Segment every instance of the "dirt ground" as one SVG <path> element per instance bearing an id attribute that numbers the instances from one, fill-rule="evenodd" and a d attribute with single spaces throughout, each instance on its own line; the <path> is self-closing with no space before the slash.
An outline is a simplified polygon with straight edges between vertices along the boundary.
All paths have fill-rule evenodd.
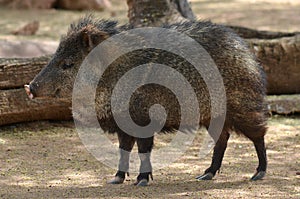
<path id="1" fill-rule="evenodd" d="M 300 121 L 300 117 L 282 117 L 274 116 L 269 122 L 269 129 L 266 139 L 269 164 L 267 175 L 264 180 L 253 182 L 249 181 L 257 165 L 257 160 L 255 150 L 251 142 L 245 138 L 232 135 L 224 159 L 221 171 L 212 181 L 196 181 L 195 177 L 203 172 L 210 165 L 211 153 L 203 159 L 199 159 L 199 142 L 195 142 L 181 159 L 161 170 L 154 171 L 154 179 L 148 187 L 135 187 L 133 184 L 135 180 L 136 174 L 131 174 L 127 181 L 121 185 L 109 185 L 105 182 L 114 176 L 115 170 L 103 165 L 87 152 L 71 122 L 38 122 L 14 125 L 0 128 L 0 198 L 143 198 L 257 198 L 300 198 L 300 175 L 296 173 L 300 171 Z M 160 145 L 172 135 L 157 135 L 156 145 Z"/>
<path id="2" fill-rule="evenodd" d="M 204 20 L 209 19 L 213 22 L 234 25 L 240 25 L 261 30 L 283 31 L 287 32 L 300 31 L 300 1 L 296 0 L 213 0 L 209 1 L 205 0 L 191 0 L 191 4 L 194 12 L 198 19 Z M 7 10 L 0 7 L 0 39 L 7 39 L 11 40 L 18 39 L 44 40 L 58 41 L 62 34 L 65 34 L 70 24 L 86 14 L 91 12 L 86 11 L 82 12 L 55 10 L 38 10 L 34 11 L 22 10 Z M 113 4 L 112 8 L 103 12 L 93 12 L 94 15 L 99 18 L 106 18 L 118 20 L 120 23 L 124 23 L 128 22 L 127 15 L 127 6 L 125 0 L 112 0 Z M 37 19 L 40 23 L 40 28 L 36 35 L 32 36 L 15 36 L 9 33 L 18 29 L 29 22 Z M 112 18 L 112 12 L 116 15 Z"/>
<path id="3" fill-rule="evenodd" d="M 137 175 L 133 174 L 121 185 L 109 185 L 105 182 L 115 174 L 115 170 L 108 167 L 99 162 L 86 150 L 79 137 L 72 122 L 52 122 L 46 121 L 12 125 L 0 128 L 0 198 L 300 198 L 300 116 L 273 116 L 268 123 L 269 129 L 266 137 L 267 149 L 269 163 L 268 172 L 264 180 L 253 182 L 249 181 L 257 165 L 257 159 L 254 147 L 250 141 L 245 138 L 232 135 L 226 152 L 221 170 L 212 181 L 196 181 L 195 177 L 203 172 L 210 165 L 211 153 L 203 159 L 199 159 L 199 143 L 195 142 L 183 157 L 168 167 L 154 172 L 154 179 L 148 187 L 136 187 L 132 185 Z M 235 25 L 241 25 L 262 30 L 285 31 L 300 31 L 300 2 L 296 0 L 260 0 L 232 0 L 216 1 L 192 0 L 193 9 L 198 18 L 205 19 L 210 19 L 214 22 Z M 16 40 L 21 39 L 57 41 L 67 29 L 69 23 L 84 15 L 84 12 L 57 11 L 10 11 L 0 8 L 0 39 Z M 8 33 L 25 23 L 37 18 L 41 21 L 41 28 L 36 36 L 13 36 Z M 115 5 L 110 11 L 95 13 L 97 17 L 110 17 L 111 11 L 116 12 L 116 19 L 126 23 L 126 4 L 119 0 L 112 0 Z M 173 135 L 158 135 L 156 146 L 162 145 Z"/>

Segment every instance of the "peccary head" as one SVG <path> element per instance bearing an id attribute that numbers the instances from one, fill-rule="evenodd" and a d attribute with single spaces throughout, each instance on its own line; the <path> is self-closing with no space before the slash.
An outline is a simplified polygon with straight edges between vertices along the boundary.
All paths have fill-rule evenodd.
<path id="1" fill-rule="evenodd" d="M 71 98 L 74 81 L 80 66 L 84 59 L 93 48 L 110 36 L 116 33 L 116 27 L 117 23 L 114 21 L 105 21 L 107 20 L 94 21 L 91 16 L 82 19 L 76 24 L 72 24 L 66 36 L 62 37 L 58 48 L 52 59 L 49 63 L 34 79 L 29 85 L 25 85 L 26 92 L 30 98 L 47 98 L 51 97 L 66 98 Z"/>

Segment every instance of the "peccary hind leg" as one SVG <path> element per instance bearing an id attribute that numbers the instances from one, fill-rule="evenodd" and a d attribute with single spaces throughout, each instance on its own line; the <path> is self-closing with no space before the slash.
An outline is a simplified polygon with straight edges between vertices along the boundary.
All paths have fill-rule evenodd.
<path id="1" fill-rule="evenodd" d="M 266 172 L 267 163 L 266 150 L 264 141 L 264 137 L 260 137 L 260 138 L 251 139 L 253 142 L 254 143 L 257 154 L 259 161 L 259 165 L 256 170 L 257 170 L 255 174 L 252 176 L 251 180 L 255 181 L 261 179 L 265 176 Z"/>
<path id="2" fill-rule="evenodd" d="M 125 133 L 120 131 L 121 132 L 118 132 L 119 147 L 120 151 L 120 157 L 119 161 L 118 170 L 115 176 L 112 180 L 108 181 L 109 184 L 120 184 L 124 182 L 126 173 L 128 173 L 129 169 L 129 161 L 130 153 L 135 143 L 135 138 Z"/>
<path id="3" fill-rule="evenodd" d="M 266 174 L 267 162 L 266 149 L 265 147 L 264 136 L 266 132 L 267 128 L 266 128 L 262 119 L 258 117 L 254 124 L 262 124 L 260 125 L 253 125 L 249 128 L 248 126 L 240 126 L 240 129 L 243 129 L 243 134 L 251 140 L 254 144 L 257 154 L 259 162 L 259 164 L 256 170 L 256 173 L 252 176 L 251 180 L 255 181 L 256 180 L 262 179 L 265 175 Z"/>
<path id="4" fill-rule="evenodd" d="M 227 143 L 230 136 L 228 132 L 224 130 L 223 130 L 214 148 L 211 166 L 207 169 L 206 170 L 204 174 L 196 177 L 197 180 L 210 180 L 215 176 L 216 172 L 220 169 L 224 155 L 225 151 L 227 147 Z"/>
<path id="5" fill-rule="evenodd" d="M 250 139 L 254 144 L 257 154 L 259 162 L 259 165 L 256 170 L 257 170 L 255 174 L 252 176 L 251 180 L 255 181 L 261 179 L 265 176 L 266 172 L 267 164 L 266 150 L 264 141 L 264 137 L 266 130 L 264 127 L 255 128 L 251 129 L 249 127 L 244 135 Z M 229 133 L 225 131 L 223 131 L 220 136 L 214 148 L 213 156 L 211 166 L 207 169 L 206 170 L 204 174 L 197 177 L 196 178 L 196 179 L 201 180 L 211 180 L 214 176 L 221 166 L 222 161 L 229 137 Z M 252 133 L 255 132 L 257 133 Z"/>
<path id="6" fill-rule="evenodd" d="M 152 167 L 150 157 L 153 146 L 153 141 L 154 137 L 150 137 L 148 138 L 138 138 L 137 141 L 139 157 L 141 162 L 140 167 L 140 172 L 137 178 L 137 180 L 134 184 L 134 185 L 141 186 L 147 186 L 149 181 L 149 175 L 153 181 L 152 172 Z"/>

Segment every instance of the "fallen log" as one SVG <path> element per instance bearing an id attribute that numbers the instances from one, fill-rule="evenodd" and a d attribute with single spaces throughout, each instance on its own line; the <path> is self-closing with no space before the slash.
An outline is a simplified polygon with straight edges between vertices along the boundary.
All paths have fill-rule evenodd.
<path id="1" fill-rule="evenodd" d="M 26 94 L 23 88 L 24 84 L 30 82 L 41 69 L 48 63 L 52 56 L 42 56 L 44 57 L 30 58 L 18 58 L 0 59 L 0 125 L 10 124 L 20 122 L 49 119 L 56 120 L 66 120 L 71 119 L 71 109 L 70 111 L 71 104 L 67 102 L 61 100 L 53 99 L 48 99 L 30 100 Z"/>
<path id="2" fill-rule="evenodd" d="M 30 100 L 25 93 L 23 89 L 13 89 L 9 90 L 4 90 L 0 91 L 0 126 L 10 124 L 21 122 L 41 120 L 70 120 L 72 117 L 71 108 L 70 110 L 71 105 L 67 102 L 59 100 L 52 99 L 50 100 L 48 99 Z M 278 96 L 276 95 L 267 97 L 268 109 L 270 113 L 287 115 L 289 114 L 300 113 L 300 94 L 296 95 L 282 95 Z"/>
<path id="3" fill-rule="evenodd" d="M 285 115 L 297 113 L 300 113 L 300 95 L 298 94 L 294 95 L 275 95 L 269 96 L 267 97 L 268 109 L 270 113 L 281 114 Z"/>
<path id="4" fill-rule="evenodd" d="M 238 26 L 227 26 L 232 29 L 241 37 L 245 39 L 276 39 L 286 37 L 292 37 L 298 35 L 296 34 L 300 34 L 300 32 L 282 32 L 264 31 L 259 31 L 254 29 Z"/>
<path id="5" fill-rule="evenodd" d="M 286 37 L 275 39 L 247 39 L 248 43 L 262 65 L 266 72 L 267 76 L 267 88 L 268 94 L 293 94 L 300 93 L 300 33 L 292 37 Z"/>
<path id="6" fill-rule="evenodd" d="M 267 87 L 268 94 L 289 94 L 300 93 L 300 32 L 282 32 L 260 31 L 248 28 L 236 26 L 228 26 L 236 32 L 240 36 L 245 39 L 248 43 L 253 52 L 254 52 L 266 71 L 268 84 Z"/>
<path id="7" fill-rule="evenodd" d="M 52 99 L 50 100 L 48 99 L 30 100 L 26 94 L 23 88 L 18 89 L 2 90 L 0 92 L 0 126 L 2 125 L 15 123 L 28 121 L 43 120 L 49 119 L 58 120 L 67 120 L 71 119 L 71 104 L 67 102 L 60 100 Z"/>
<path id="8" fill-rule="evenodd" d="M 51 58 L 50 54 L 49 56 L 45 56 L 33 58 L 0 58 L 0 89 L 4 89 L 19 88 L 24 86 L 24 84 L 29 83 L 41 70 L 48 63 Z"/>
<path id="9" fill-rule="evenodd" d="M 25 93 L 22 85 L 29 83 L 35 76 L 50 60 L 52 56 L 45 56 L 34 58 L 0 58 L 0 125 L 9 124 L 19 122 L 49 119 L 54 120 L 71 119 L 71 113 L 70 109 L 71 105 L 66 102 L 52 99 L 44 100 L 29 100 Z M 266 71 L 268 79 L 268 94 L 279 94 L 300 93 L 300 35 L 294 35 L 296 36 L 273 39 L 247 39 L 250 46 L 258 57 Z M 300 112 L 299 109 L 295 104 L 299 98 L 296 98 L 292 104 L 290 100 L 269 101 L 269 107 L 272 112 L 282 114 L 287 114 L 295 112 Z M 295 107 L 295 109 L 285 107 L 291 107 Z"/>

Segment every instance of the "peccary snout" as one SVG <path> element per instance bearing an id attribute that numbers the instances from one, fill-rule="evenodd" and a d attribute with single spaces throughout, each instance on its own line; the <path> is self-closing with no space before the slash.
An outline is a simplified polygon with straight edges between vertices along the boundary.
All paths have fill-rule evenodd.
<path id="1" fill-rule="evenodd" d="M 30 99 L 39 98 L 49 98 L 58 97 L 58 99 L 61 95 L 61 87 L 53 88 L 55 86 L 49 85 L 48 86 L 46 85 L 48 84 L 39 86 L 39 84 L 34 81 L 31 82 L 31 83 L 24 85 L 24 88 L 26 93 Z"/>
<path id="2" fill-rule="evenodd" d="M 24 85 L 24 90 L 25 88 L 26 93 L 30 99 L 33 99 L 34 97 L 33 91 L 34 92 L 30 84 L 28 85 Z"/>
<path id="3" fill-rule="evenodd" d="M 30 99 L 33 99 L 39 96 L 37 94 L 38 88 L 39 87 L 37 83 L 33 81 L 31 81 L 28 85 L 24 85 L 24 90 L 25 88 L 26 93 Z"/>
<path id="4" fill-rule="evenodd" d="M 109 33 L 99 30 L 95 27 L 89 26 L 80 28 L 79 33 L 75 33 L 71 28 L 67 35 L 68 36 L 63 37 L 56 51 L 48 65 L 43 68 L 30 83 L 29 85 L 25 85 L 24 87 L 27 94 L 31 99 L 36 98 L 55 98 L 66 99 L 71 101 L 73 86 L 75 79 L 77 73 L 83 61 L 92 49 L 107 38 L 109 37 Z M 112 29 L 115 28 L 116 24 L 117 23 L 108 21 L 103 24 L 104 27 L 108 26 Z M 118 32 L 115 29 L 114 32 Z"/>

